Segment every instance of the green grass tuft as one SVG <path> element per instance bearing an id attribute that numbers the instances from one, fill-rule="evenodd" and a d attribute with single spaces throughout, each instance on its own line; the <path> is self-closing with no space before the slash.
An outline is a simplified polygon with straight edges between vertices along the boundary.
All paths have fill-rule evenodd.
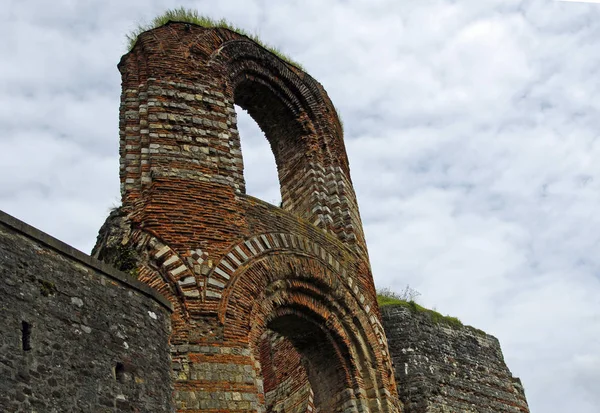
<path id="1" fill-rule="evenodd" d="M 338 118 L 342 132 L 344 131 L 344 124 L 343 120 L 341 116 L 341 113 L 337 107 L 337 106 L 334 105 L 334 109 Z"/>
<path id="2" fill-rule="evenodd" d="M 282 52 L 279 48 L 266 44 L 255 34 L 247 32 L 245 29 L 238 27 L 224 19 L 216 20 L 198 13 L 198 11 L 181 7 L 167 10 L 162 14 L 156 17 L 149 23 L 145 24 L 141 24 L 130 33 L 126 35 L 128 43 L 128 50 L 131 51 L 135 45 L 140 34 L 144 32 L 164 25 L 170 21 L 190 23 L 206 28 L 224 28 L 245 36 L 252 40 L 284 61 L 297 68 L 305 71 L 304 67 L 299 63 Z M 343 132 L 344 127 L 342 118 L 338 109 L 334 107 Z"/>
<path id="3" fill-rule="evenodd" d="M 305 70 L 300 64 L 283 53 L 277 48 L 263 43 L 256 34 L 252 34 L 240 27 L 236 26 L 224 19 L 216 20 L 200 14 L 195 10 L 186 9 L 182 7 L 167 10 L 162 14 L 154 18 L 150 23 L 146 24 L 140 25 L 130 33 L 126 37 L 128 41 L 128 50 L 131 51 L 135 44 L 139 35 L 144 32 L 161 26 L 170 21 L 190 23 L 207 28 L 221 28 L 228 29 L 242 35 L 246 36 L 288 63 L 302 70 Z"/>
<path id="4" fill-rule="evenodd" d="M 428 315 L 435 324 L 444 324 L 456 329 L 459 329 L 465 327 L 461 321 L 457 317 L 445 316 L 438 312 L 421 306 L 414 301 L 413 300 L 407 301 L 388 295 L 377 294 L 377 299 L 379 306 L 398 305 L 405 307 L 416 313 L 423 313 Z"/>

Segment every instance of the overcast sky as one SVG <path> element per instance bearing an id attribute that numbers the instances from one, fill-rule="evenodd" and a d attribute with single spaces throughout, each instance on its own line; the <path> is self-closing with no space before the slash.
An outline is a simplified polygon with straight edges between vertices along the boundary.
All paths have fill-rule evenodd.
<path id="1" fill-rule="evenodd" d="M 118 116 L 120 77 L 116 65 L 126 48 L 125 34 L 138 22 L 145 22 L 169 7 L 184 5 L 216 18 L 225 17 L 287 53 L 323 84 L 342 115 L 350 164 L 368 243 L 376 285 L 401 290 L 407 284 L 421 292 L 420 302 L 499 337 L 509 369 L 523 381 L 532 413 L 600 412 L 600 59 L 600 4 L 544 1 L 488 0 L 330 0 L 267 1 L 263 0 L 160 1 L 136 0 L 2 0 L 0 15 L 0 209 L 88 253 L 111 206 L 119 204 L 118 159 Z M 242 112 L 239 119 L 249 193 L 274 204 L 280 199 L 273 157 L 258 127 Z"/>

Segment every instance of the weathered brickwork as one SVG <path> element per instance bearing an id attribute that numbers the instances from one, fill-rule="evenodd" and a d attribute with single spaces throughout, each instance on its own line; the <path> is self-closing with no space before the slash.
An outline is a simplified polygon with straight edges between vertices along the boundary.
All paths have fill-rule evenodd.
<path id="1" fill-rule="evenodd" d="M 498 340 L 494 337 L 467 326 L 458 328 L 441 323 L 434 323 L 428 314 L 416 312 L 402 306 L 384 306 L 382 310 L 383 323 L 389 342 L 389 348 L 394 361 L 399 395 L 405 406 L 405 413 L 446 413 L 450 412 L 481 413 L 524 413 L 529 411 L 520 380 L 512 376 L 504 361 Z"/>
<path id="2" fill-rule="evenodd" d="M 302 363 L 302 357 L 295 348 L 292 342 L 285 337 L 273 332 L 268 332 L 263 335 L 260 345 L 260 360 L 264 382 L 264 387 L 267 411 L 280 412 L 306 413 L 312 411 L 314 399 L 314 394 L 311 387 L 305 367 Z"/>
<path id="3" fill-rule="evenodd" d="M 180 411 L 224 411 L 251 411 L 260 405 L 270 412 L 310 413 L 333 408 L 330 404 L 342 401 L 339 371 L 345 369 L 327 343 L 328 339 L 311 324 L 299 321 L 287 311 L 265 330 L 255 325 L 249 330 L 257 347 L 215 345 L 215 340 L 207 339 L 204 344 L 168 344 L 170 303 L 127 274 L 119 272 L 0 212 L 0 298 L 2 317 L 0 324 L 0 412 L 68 412 L 91 411 L 97 412 L 136 411 L 169 412 L 174 410 L 171 400 L 174 395 Z M 394 363 L 398 391 L 406 413 L 485 413 L 499 412 L 528 413 L 528 408 L 520 381 L 512 376 L 504 362 L 498 340 L 470 327 L 459 328 L 430 320 L 429 314 L 412 311 L 402 306 L 384 306 L 381 317 Z M 227 335 L 224 324 L 194 319 L 193 339 Z M 109 220 L 111 231 L 104 228 L 106 251 L 110 250 L 110 240 L 122 239 L 124 224 L 122 215 L 115 211 Z M 130 266 L 130 251 L 112 247 L 118 253 L 110 258 L 119 265 Z M 162 258 L 176 268 L 182 265 L 168 248 L 156 244 Z M 265 252 L 268 245 L 285 245 L 286 238 L 260 237 Z M 252 241 L 245 254 L 262 249 Z M 244 289 L 263 289 L 268 282 L 258 286 L 245 285 Z M 195 265 L 203 260 L 203 253 L 196 251 Z M 262 268 L 257 277 L 269 279 Z M 229 334 L 235 334 L 240 328 L 239 323 Z M 282 299 L 271 291 L 272 299 Z M 172 383 L 178 383 L 173 394 Z"/>
<path id="4" fill-rule="evenodd" d="M 0 212 L 0 411 L 5 413 L 20 412 L 60 413 L 67 412 L 173 412 L 168 339 L 170 334 L 170 303 L 129 275 L 119 272 Z"/>
<path id="5" fill-rule="evenodd" d="M 281 412 L 528 413 L 522 385 L 506 368 L 497 339 L 469 327 L 452 328 L 401 306 L 378 307 L 359 212 L 351 181 L 341 128 L 336 112 L 321 85 L 300 69 L 285 62 L 247 38 L 225 29 L 207 29 L 188 24 L 172 22 L 142 34 L 134 47 L 119 63 L 123 81 L 120 114 L 120 167 L 122 206 L 112 212 L 101 229 L 91 258 L 0 212 L 0 412 Z M 283 201 L 281 209 L 246 195 L 234 103 L 246 109 L 266 134 L 276 159 Z"/>
<path id="6" fill-rule="evenodd" d="M 173 303 L 171 343 L 176 406 L 179 411 L 247 411 L 400 412 L 394 375 L 378 308 L 356 199 L 350 178 L 341 125 L 334 108 L 322 86 L 302 70 L 287 63 L 244 36 L 225 29 L 208 29 L 189 24 L 172 22 L 140 35 L 134 48 L 119 63 L 123 83 L 120 117 L 120 138 L 122 207 L 111 215 L 101 231 L 94 254 L 101 259 L 121 267 L 120 248 L 134 251 L 138 279 L 159 291 Z M 281 209 L 246 195 L 234 103 L 247 110 L 267 135 L 277 164 L 283 204 Z"/>

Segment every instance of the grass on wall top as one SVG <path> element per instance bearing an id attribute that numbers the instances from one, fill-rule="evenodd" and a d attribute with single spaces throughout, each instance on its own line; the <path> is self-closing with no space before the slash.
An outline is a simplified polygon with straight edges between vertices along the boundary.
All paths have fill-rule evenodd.
<path id="1" fill-rule="evenodd" d="M 126 35 L 128 43 L 128 50 L 131 51 L 136 43 L 139 35 L 144 32 L 164 25 L 170 21 L 190 23 L 206 28 L 221 28 L 228 29 L 242 35 L 246 36 L 284 61 L 304 71 L 304 67 L 277 48 L 264 43 L 260 39 L 256 34 L 249 33 L 244 29 L 233 24 L 224 19 L 216 20 L 198 13 L 198 11 L 181 7 L 167 10 L 162 14 L 155 17 L 150 23 L 138 25 L 133 31 Z M 343 132 L 344 124 L 340 113 L 338 109 L 334 108 Z"/>
<path id="2" fill-rule="evenodd" d="M 139 35 L 144 32 L 161 26 L 170 21 L 190 23 L 206 28 L 221 28 L 228 29 L 237 33 L 248 37 L 286 62 L 303 70 L 305 69 L 298 63 L 283 53 L 277 48 L 263 43 L 256 34 L 251 34 L 242 28 L 236 26 L 224 19 L 216 20 L 200 14 L 195 10 L 186 9 L 182 7 L 179 8 L 166 10 L 164 13 L 156 17 L 149 23 L 140 25 L 130 33 L 126 35 L 128 43 L 128 50 L 131 51 L 135 44 Z"/>
<path id="3" fill-rule="evenodd" d="M 452 328 L 457 329 L 467 328 L 476 333 L 483 336 L 488 335 L 483 331 L 473 327 L 464 325 L 458 318 L 441 314 L 437 311 L 426 308 L 416 303 L 411 295 L 409 296 L 392 292 L 388 289 L 382 289 L 377 291 L 377 301 L 379 306 L 382 307 L 392 305 L 396 305 L 404 307 L 415 313 L 427 314 L 434 324 L 443 324 Z"/>
<path id="4" fill-rule="evenodd" d="M 459 328 L 464 327 L 462 323 L 457 317 L 445 316 L 438 312 L 421 306 L 413 301 L 406 301 L 399 299 L 378 295 L 377 299 L 379 306 L 398 305 L 409 309 L 416 313 L 424 313 L 429 315 L 434 323 L 443 323 L 455 328 Z"/>

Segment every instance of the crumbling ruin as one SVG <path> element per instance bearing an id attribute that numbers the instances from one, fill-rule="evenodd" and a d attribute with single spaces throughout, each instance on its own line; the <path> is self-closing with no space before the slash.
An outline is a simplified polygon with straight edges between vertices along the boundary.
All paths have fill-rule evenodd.
<path id="1" fill-rule="evenodd" d="M 87 294 L 109 295 L 125 302 L 128 289 L 135 290 L 140 302 L 108 309 L 111 315 L 118 308 L 133 316 L 125 330 L 152 328 L 153 319 L 161 323 L 162 338 L 154 340 L 157 360 L 137 369 L 128 349 L 135 346 L 142 360 L 145 336 L 129 333 L 132 339 L 99 356 L 97 363 L 113 373 L 94 377 L 95 383 L 108 389 L 101 398 L 90 394 L 86 406 L 94 411 L 265 412 L 389 412 L 528 411 L 521 388 L 507 370 L 496 342 L 490 339 L 475 340 L 472 354 L 450 360 L 442 352 L 459 350 L 418 342 L 422 352 L 413 358 L 403 356 L 416 343 L 393 327 L 412 317 L 410 311 L 389 312 L 383 327 L 338 115 L 322 86 L 303 70 L 285 61 L 243 35 L 223 28 L 205 28 L 183 22 L 172 22 L 141 34 L 132 50 L 121 59 L 122 89 L 120 112 L 120 170 L 122 206 L 111 213 L 101 231 L 92 256 L 122 271 L 113 272 L 94 259 L 71 255 L 71 251 L 6 217 L 2 232 L 7 246 L 20 244 L 20 248 L 5 250 L 3 271 L 10 272 L 29 259 L 34 267 L 65 260 L 79 263 L 98 285 L 86 287 Z M 245 194 L 242 157 L 234 104 L 246 109 L 264 131 L 276 158 L 283 206 L 277 207 Z M 6 411 L 23 411 L 38 402 L 54 407 L 53 390 L 41 385 L 48 397 L 36 397 L 35 376 L 21 386 L 21 367 L 6 366 L 8 395 L 1 399 Z M 2 345 L 3 355 L 22 351 L 15 328 L 23 317 L 40 326 L 41 314 L 59 304 L 48 297 L 36 302 L 37 288 L 29 288 L 27 303 L 38 310 L 27 312 L 14 300 L 6 330 L 15 336 Z M 494 349 L 481 361 L 493 366 L 473 378 L 470 386 L 452 386 L 445 400 L 443 387 L 478 363 L 471 359 L 479 354 L 478 346 Z M 54 330 L 78 328 L 82 337 L 93 331 L 107 329 L 95 339 L 101 347 L 111 335 L 110 317 L 89 327 L 84 320 L 59 324 Z M 59 273 L 81 270 L 49 270 L 50 283 L 75 297 L 77 289 Z M 415 315 L 428 334 L 430 344 L 446 330 Z M 21 362 L 29 367 L 42 356 L 34 352 L 24 355 Z M 82 375 L 77 363 L 70 372 L 62 372 L 64 381 Z M 37 286 L 35 271 L 22 268 L 29 285 Z M 23 257 L 15 251 L 28 249 L 54 252 Z M 439 347 L 435 367 L 422 360 Z M 77 298 L 72 311 L 85 311 L 85 299 Z M 386 330 L 399 340 L 388 348 Z M 98 311 L 112 302 L 98 299 Z M 169 349 L 171 368 L 165 371 Z M 468 336 L 457 332 L 458 342 Z M 142 397 L 144 390 L 157 397 Z M 11 296 L 19 293 L 15 282 Z M 114 381 L 129 386 L 122 390 Z M 163 322 L 170 321 L 170 333 Z"/>

